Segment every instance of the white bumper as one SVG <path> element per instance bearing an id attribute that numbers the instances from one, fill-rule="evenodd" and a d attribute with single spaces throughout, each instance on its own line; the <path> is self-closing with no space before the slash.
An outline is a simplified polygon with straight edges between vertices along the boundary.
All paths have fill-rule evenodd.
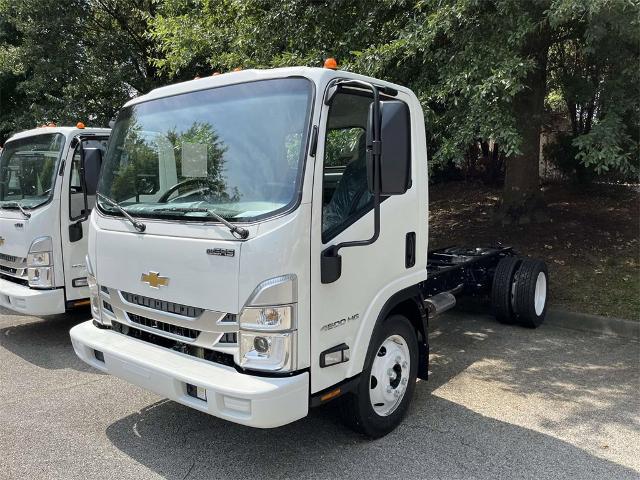
<path id="1" fill-rule="evenodd" d="M 75 352 L 82 360 L 94 367 L 177 402 L 223 419 L 257 428 L 271 428 L 287 424 L 307 415 L 309 398 L 309 372 L 285 378 L 261 377 L 239 373 L 233 368 L 202 360 L 134 339 L 112 331 L 95 327 L 90 320 L 71 328 L 70 335 Z M 186 383 L 206 389 L 206 401 L 187 395 Z M 104 363 L 96 358 L 95 349 L 103 353 Z"/>
<path id="2" fill-rule="evenodd" d="M 0 306 L 4 307 L 17 312 L 28 315 L 49 315 L 65 313 L 65 298 L 63 289 L 41 290 L 33 289 L 4 279 L 0 279 Z"/>

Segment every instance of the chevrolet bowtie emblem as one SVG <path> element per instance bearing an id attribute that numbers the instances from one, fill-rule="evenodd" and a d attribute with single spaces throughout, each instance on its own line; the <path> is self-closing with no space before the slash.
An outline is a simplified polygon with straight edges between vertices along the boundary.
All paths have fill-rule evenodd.
<path id="1" fill-rule="evenodd" d="M 169 278 L 160 276 L 158 272 L 150 272 L 147 274 L 142 274 L 141 278 L 141 282 L 147 283 L 153 288 L 157 289 L 162 286 L 167 286 L 169 283 Z"/>
<path id="2" fill-rule="evenodd" d="M 5 240 L 4 239 L 3 237 L 0 237 L 0 246 L 4 245 Z"/>

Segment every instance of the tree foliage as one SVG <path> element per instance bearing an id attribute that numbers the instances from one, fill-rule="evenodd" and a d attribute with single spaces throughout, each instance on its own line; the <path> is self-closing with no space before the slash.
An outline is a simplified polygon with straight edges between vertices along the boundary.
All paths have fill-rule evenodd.
<path id="1" fill-rule="evenodd" d="M 64 2 L 49 0 L 0 0 L 0 141 L 13 131 L 29 128 L 48 122 L 74 124 L 79 121 L 98 126 L 106 126 L 118 110 L 132 95 L 148 90 L 159 83 L 155 69 L 147 59 L 153 54 L 152 42 L 147 38 L 147 18 L 153 11 L 153 0 L 71 0 Z"/>
<path id="2" fill-rule="evenodd" d="M 535 177 L 527 185 L 516 185 L 517 189 L 537 188 L 537 170 L 533 169 L 539 150 L 534 143 L 550 107 L 567 115 L 572 125 L 571 141 L 574 160 L 599 172 L 613 170 L 637 174 L 640 114 L 639 49 L 640 40 L 639 9 L 635 0 L 334 0 L 71 0 L 63 6 L 51 0 L 0 0 L 0 132 L 22 128 L 47 120 L 69 121 L 90 117 L 103 124 L 130 95 L 142 92 L 167 79 L 182 80 L 236 68 L 318 65 L 329 55 L 338 58 L 342 68 L 404 84 L 415 90 L 423 106 L 432 166 L 458 162 L 477 151 L 476 144 L 496 144 L 512 173 L 528 165 L 521 178 Z"/>

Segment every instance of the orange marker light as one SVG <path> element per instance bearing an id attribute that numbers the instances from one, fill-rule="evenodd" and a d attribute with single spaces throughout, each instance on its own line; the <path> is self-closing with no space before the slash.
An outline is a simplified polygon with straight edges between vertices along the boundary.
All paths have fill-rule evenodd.
<path id="1" fill-rule="evenodd" d="M 85 124 L 82 122 L 78 122 L 76 126 L 76 128 L 81 129 L 85 129 Z"/>
<path id="2" fill-rule="evenodd" d="M 336 59 L 332 57 L 330 57 L 326 59 L 324 63 L 324 68 L 335 70 L 337 70 L 338 66 Z"/>
<path id="3" fill-rule="evenodd" d="M 212 76 L 216 76 L 221 74 L 220 72 L 216 71 L 215 70 L 212 74 Z"/>
<path id="4" fill-rule="evenodd" d="M 233 69 L 234 72 L 238 72 L 242 70 L 242 68 L 241 67 L 237 67 Z"/>

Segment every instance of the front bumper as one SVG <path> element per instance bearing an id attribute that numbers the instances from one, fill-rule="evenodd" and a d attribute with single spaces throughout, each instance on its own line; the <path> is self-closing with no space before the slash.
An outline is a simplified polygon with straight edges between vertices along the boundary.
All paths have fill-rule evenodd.
<path id="1" fill-rule="evenodd" d="M 257 428 L 273 428 L 290 423 L 307 415 L 309 400 L 309 376 L 308 372 L 289 377 L 261 377 L 239 373 L 233 368 L 205 361 L 128 337 L 110 330 L 97 328 L 90 320 L 71 328 L 70 335 L 75 352 L 84 361 L 94 367 L 177 402 L 223 419 Z M 187 383 L 206 389 L 206 401 L 187 395 Z M 104 362 L 96 358 L 96 349 L 103 354 Z"/>
<path id="2" fill-rule="evenodd" d="M 65 297 L 63 289 L 40 290 L 31 288 L 0 278 L 0 306 L 4 307 L 17 312 L 28 315 L 49 315 L 65 313 Z"/>

